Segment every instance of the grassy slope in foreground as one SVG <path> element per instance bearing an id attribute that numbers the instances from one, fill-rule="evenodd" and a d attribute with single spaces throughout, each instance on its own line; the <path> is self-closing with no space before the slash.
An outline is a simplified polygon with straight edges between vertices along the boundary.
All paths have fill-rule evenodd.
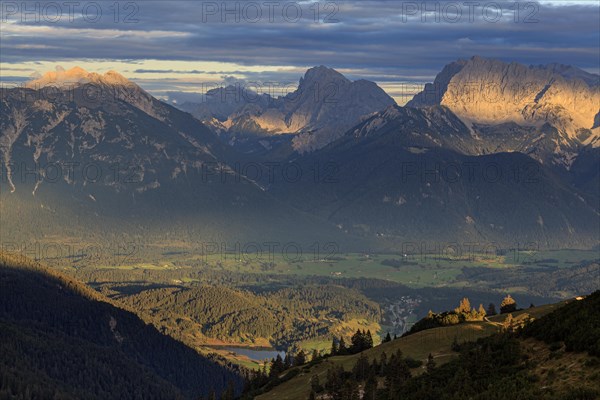
<path id="1" fill-rule="evenodd" d="M 458 342 L 473 341 L 483 337 L 489 336 L 499 331 L 499 325 L 507 315 L 498 315 L 491 318 L 489 322 L 471 322 L 421 331 L 409 336 L 403 337 L 365 351 L 370 360 L 380 357 L 381 353 L 385 351 L 388 356 L 400 349 L 404 355 L 425 362 L 430 353 L 434 356 L 437 365 L 441 365 L 457 357 L 458 353 L 451 349 L 455 337 Z M 294 378 L 274 388 L 268 392 L 256 398 L 260 400 L 305 400 L 309 398 L 310 392 L 310 380 L 312 376 L 318 375 L 321 382 L 326 381 L 326 371 L 334 365 L 342 365 L 345 370 L 351 370 L 360 354 L 347 356 L 339 356 L 328 358 L 321 363 L 311 367 L 309 371 L 304 370 Z M 515 317 L 526 312 L 535 318 L 539 318 L 559 308 L 566 303 L 564 302 L 527 309 L 512 314 Z M 412 371 L 413 375 L 417 375 L 423 372 L 423 367 Z"/>

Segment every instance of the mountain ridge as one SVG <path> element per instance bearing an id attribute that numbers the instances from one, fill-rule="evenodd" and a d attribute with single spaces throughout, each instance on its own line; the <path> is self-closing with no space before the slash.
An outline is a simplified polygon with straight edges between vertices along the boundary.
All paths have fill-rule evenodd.
<path id="1" fill-rule="evenodd" d="M 55 71 L 48 71 L 42 75 L 35 77 L 26 83 L 25 87 L 36 89 L 49 86 L 57 87 L 76 86 L 91 83 L 110 85 L 132 85 L 132 82 L 114 70 L 110 70 L 103 74 L 93 72 L 89 72 L 79 66 L 75 66 L 67 70 L 57 65 Z"/>
<path id="2" fill-rule="evenodd" d="M 125 97 L 109 95 L 90 99 L 85 93 L 98 89 L 97 85 L 84 83 L 76 87 L 57 90 L 53 87 L 0 89 L 0 103 L 4 112 L 0 117 L 0 187 L 2 222 L 0 229 L 3 237 L 21 241 L 41 240 L 48 235 L 76 231 L 80 240 L 100 234 L 109 240 L 112 232 L 130 232 L 135 238 L 143 231 L 146 237 L 171 231 L 200 241 L 231 240 L 246 242 L 255 239 L 256 227 L 260 226 L 265 240 L 299 237 L 286 229 L 284 221 L 299 221 L 306 228 L 301 237 L 307 240 L 309 231 L 328 231 L 335 237 L 335 230 L 309 217 L 300 215 L 268 194 L 261 185 L 230 166 L 227 161 L 237 157 L 236 153 L 214 133 L 191 115 L 159 101 L 136 87 Z M 265 213 L 259 221 L 251 216 L 260 211 Z M 41 224 L 40 230 L 31 228 Z"/>

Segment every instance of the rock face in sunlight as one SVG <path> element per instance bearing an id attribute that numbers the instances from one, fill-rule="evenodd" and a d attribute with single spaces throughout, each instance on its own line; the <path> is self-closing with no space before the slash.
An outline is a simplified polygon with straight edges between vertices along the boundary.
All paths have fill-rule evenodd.
<path id="1" fill-rule="evenodd" d="M 36 89 L 49 86 L 60 87 L 73 86 L 91 83 L 110 85 L 131 85 L 132 83 L 120 74 L 114 71 L 109 71 L 104 74 L 91 73 L 77 66 L 65 71 L 62 67 L 57 67 L 55 71 L 49 71 L 40 77 L 27 82 L 26 87 Z"/>
<path id="2" fill-rule="evenodd" d="M 554 154 L 553 161 L 569 167 L 574 158 L 573 152 L 576 147 L 584 145 L 600 146 L 600 128 L 597 123 L 600 112 L 600 86 L 599 77 L 574 67 L 556 64 L 533 66 L 527 66 L 516 63 L 505 63 L 498 60 L 474 57 L 468 60 L 460 60 L 446 66 L 432 84 L 428 84 L 407 106 L 420 107 L 439 105 L 447 107 L 467 124 L 479 141 L 485 142 L 491 139 L 492 144 L 504 151 L 529 151 L 533 147 L 545 142 L 544 146 L 550 147 L 546 151 Z M 516 128 L 521 131 L 515 139 L 505 134 L 504 143 L 498 143 L 498 130 L 510 132 Z M 540 161 L 548 158 L 544 155 L 538 154 Z"/>
<path id="3" fill-rule="evenodd" d="M 310 68 L 300 81 L 297 89 L 283 96 L 272 96 L 268 94 L 259 94 L 239 86 L 229 86 L 208 91 L 202 104 L 183 103 L 180 108 L 191 113 L 218 132 L 235 139 L 249 135 L 264 136 L 283 134 L 296 134 L 293 140 L 293 148 L 300 153 L 309 152 L 322 147 L 336 139 L 366 116 L 381 110 L 396 102 L 374 83 L 366 80 L 351 81 L 335 70 L 324 66 Z"/>
<path id="4" fill-rule="evenodd" d="M 26 83 L 25 88 L 36 90 L 44 89 L 46 90 L 67 91 L 80 94 L 80 100 L 85 100 L 91 105 L 95 105 L 112 100 L 121 100 L 133 105 L 153 117 L 162 121 L 167 117 L 159 102 L 137 85 L 115 71 L 109 71 L 103 74 L 89 72 L 79 67 L 74 67 L 66 71 L 60 67 L 56 67 L 56 71 L 50 71 L 41 76 Z"/>

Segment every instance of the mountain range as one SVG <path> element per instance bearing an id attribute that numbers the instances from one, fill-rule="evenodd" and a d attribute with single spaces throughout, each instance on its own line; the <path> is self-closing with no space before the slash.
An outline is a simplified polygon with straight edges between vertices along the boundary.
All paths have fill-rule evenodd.
<path id="1" fill-rule="evenodd" d="M 28 240 L 40 241 L 52 235 L 85 243 L 116 242 L 112 234 L 117 233 L 132 240 L 157 241 L 164 245 L 171 241 L 194 238 L 199 242 L 247 242 L 253 240 L 292 240 L 287 227 L 293 223 L 297 230 L 318 239 L 318 232 L 336 232 L 328 224 L 298 212 L 274 198 L 259 184 L 234 169 L 225 161 L 235 159 L 235 151 L 197 119 L 154 98 L 140 87 L 114 72 L 99 75 L 76 68 L 68 71 L 47 74 L 22 88 L 1 89 L 0 152 L 2 158 L 0 196 L 0 233 L 5 242 L 21 244 Z"/>
<path id="2" fill-rule="evenodd" d="M 276 98 L 238 86 L 211 89 L 202 103 L 165 104 L 114 71 L 101 75 L 77 69 L 49 73 L 19 88 L 1 90 L 0 145 L 1 168 L 0 195 L 0 232 L 3 242 L 55 236 L 72 240 L 83 236 L 92 241 L 125 233 L 132 237 L 151 237 L 162 246 L 191 239 L 205 241 L 259 241 L 336 242 L 348 249 L 399 249 L 407 242 L 436 244 L 454 242 L 494 243 L 503 248 L 526 243 L 541 247 L 592 247 L 598 244 L 600 157 L 600 87 L 597 75 L 564 65 L 529 66 L 476 57 L 451 63 L 403 108 L 372 81 L 351 81 L 335 70 L 322 66 L 309 69 L 294 92 Z M 268 174 L 267 163 L 276 164 L 275 176 Z"/>

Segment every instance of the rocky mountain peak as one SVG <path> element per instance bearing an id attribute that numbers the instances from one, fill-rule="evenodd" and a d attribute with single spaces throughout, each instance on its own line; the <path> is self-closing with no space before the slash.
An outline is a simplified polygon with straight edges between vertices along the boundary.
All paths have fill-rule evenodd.
<path id="1" fill-rule="evenodd" d="M 321 148 L 339 137 L 366 117 L 396 103 L 376 83 L 364 80 L 352 81 L 334 69 L 321 65 L 308 69 L 300 79 L 297 89 L 283 96 L 273 97 L 267 94 L 259 94 L 247 89 L 235 87 L 216 88 L 207 92 L 203 103 L 177 105 L 182 109 L 191 113 L 197 118 L 209 125 L 216 132 L 234 137 L 260 137 L 284 134 L 295 135 L 292 144 L 293 148 L 300 153 L 308 152 Z"/>
<path id="2" fill-rule="evenodd" d="M 40 90 L 47 88 L 57 88 L 62 91 L 77 90 L 82 89 L 89 92 L 81 96 L 75 96 L 81 101 L 81 105 L 92 108 L 109 106 L 116 101 L 123 101 L 128 103 L 155 118 L 164 121 L 166 113 L 160 102 L 136 84 L 115 71 L 111 70 L 104 73 L 89 72 L 82 68 L 77 66 L 67 70 L 57 65 L 55 71 L 50 71 L 26 83 L 25 87 L 29 89 Z M 93 87 L 84 88 L 87 84 Z"/>
<path id="3" fill-rule="evenodd" d="M 100 84 L 110 86 L 137 86 L 126 78 L 115 71 L 109 71 L 103 74 L 93 72 L 89 72 L 78 66 L 66 70 L 58 65 L 54 71 L 49 71 L 42 75 L 28 82 L 25 87 L 36 89 L 50 86 L 57 87 L 69 87 L 78 86 L 86 84 Z"/>
<path id="4" fill-rule="evenodd" d="M 466 60 L 460 60 L 446 66 L 432 84 L 427 84 L 422 92 L 416 95 L 407 105 L 413 107 L 440 105 L 448 107 L 467 124 L 498 124 L 512 122 L 525 126 L 541 126 L 549 124 L 555 127 L 569 140 L 579 137 L 581 130 L 591 130 L 600 110 L 600 87 L 592 84 L 599 77 L 574 67 L 555 64 L 540 66 L 528 66 L 517 63 L 507 63 L 500 60 L 476 57 Z M 600 131 L 593 134 L 600 135 Z"/>
<path id="5" fill-rule="evenodd" d="M 334 69 L 322 65 L 313 67 L 307 70 L 304 76 L 300 80 L 299 85 L 299 89 L 306 85 L 315 83 L 328 84 L 334 82 L 344 83 L 348 84 L 352 82 L 342 74 Z"/>

